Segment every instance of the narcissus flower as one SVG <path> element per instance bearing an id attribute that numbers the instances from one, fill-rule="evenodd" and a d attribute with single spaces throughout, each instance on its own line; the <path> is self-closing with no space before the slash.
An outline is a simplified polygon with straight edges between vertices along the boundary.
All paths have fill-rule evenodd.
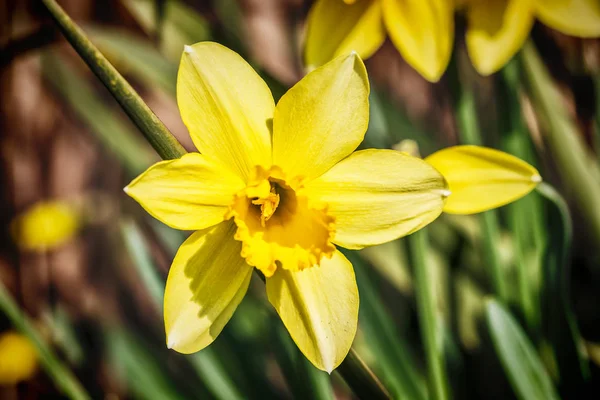
<path id="1" fill-rule="evenodd" d="M 525 42 L 536 18 L 546 25 L 567 35 L 585 38 L 600 37 L 600 2 L 596 0 L 466 0 L 467 27 L 466 38 L 467 47 L 470 58 L 474 66 L 481 75 L 489 75 L 499 70 L 518 52 Z"/>
<path id="2" fill-rule="evenodd" d="M 320 65 L 338 55 L 354 50 L 364 58 L 370 57 L 383 43 L 387 34 L 407 62 L 426 79 L 433 82 L 438 81 L 448 66 L 454 40 L 454 8 L 465 7 L 467 22 L 466 41 L 469 55 L 476 69 L 483 75 L 488 75 L 499 70 L 516 54 L 527 38 L 536 17 L 552 28 L 571 36 L 582 37 L 600 37 L 600 3 L 596 0 L 460 0 L 456 1 L 446 0 L 317 0 L 308 16 L 305 50 L 305 62 L 309 68 Z"/>
<path id="3" fill-rule="evenodd" d="M 44 251 L 61 245 L 72 239 L 81 226 L 81 217 L 80 213 L 73 205 L 63 201 L 55 200 L 50 201 L 42 201 L 35 204 L 13 220 L 11 224 L 11 229 L 14 240 L 21 249 L 35 251 Z"/>
<path id="4" fill-rule="evenodd" d="M 356 332 L 359 298 L 352 266 L 335 245 L 353 249 L 383 243 L 415 231 L 437 218 L 449 193 L 443 176 L 426 161 L 391 150 L 363 150 L 352 153 L 362 141 L 367 128 L 369 84 L 363 62 L 355 53 L 339 57 L 310 73 L 284 95 L 276 106 L 267 86 L 244 60 L 235 53 L 215 43 L 203 42 L 184 49 L 178 74 L 177 97 L 181 115 L 200 153 L 190 153 L 176 160 L 159 162 L 133 181 L 125 190 L 152 215 L 173 228 L 197 231 L 188 238 L 176 254 L 167 280 L 164 305 L 167 346 L 183 353 L 195 352 L 209 345 L 221 331 L 246 293 L 254 267 L 264 273 L 268 298 L 301 351 L 318 368 L 330 371 L 339 365 L 349 350 Z"/>
<path id="5" fill-rule="evenodd" d="M 443 211 L 452 214 L 473 214 L 499 207 L 514 201 L 528 194 L 542 179 L 538 171 L 527 163 L 509 154 L 490 148 L 468 145 L 464 145 L 443 149 L 425 158 L 426 162 L 433 166 L 443 175 L 447 182 L 451 193 L 446 200 Z"/>
<path id="6" fill-rule="evenodd" d="M 37 370 L 38 362 L 38 357 L 37 352 L 33 345 L 28 338 L 14 331 L 8 331 L 0 334 L 0 385 L 14 385 L 31 378 Z"/>

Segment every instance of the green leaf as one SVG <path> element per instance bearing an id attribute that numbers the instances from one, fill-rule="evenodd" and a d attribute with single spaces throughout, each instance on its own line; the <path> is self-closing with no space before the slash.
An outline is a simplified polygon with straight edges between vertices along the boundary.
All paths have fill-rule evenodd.
<path id="1" fill-rule="evenodd" d="M 155 352 L 149 350 L 140 337 L 133 337 L 131 333 L 118 329 L 110 329 L 106 334 L 107 338 L 106 342 L 109 362 L 116 372 L 120 374 L 136 398 L 151 400 L 169 399 L 182 400 L 186 398 L 176 389 L 168 378 L 160 362 L 155 356 Z M 199 397 L 203 397 L 201 393 L 195 393 Z"/>
<path id="2" fill-rule="evenodd" d="M 566 391 L 575 390 L 591 377 L 589 367 L 581 350 L 584 345 L 578 329 L 577 322 L 570 305 L 570 254 L 572 238 L 572 223 L 567 203 L 554 188 L 545 183 L 539 185 L 537 190 L 548 204 L 547 224 L 554 228 L 548 232 L 549 240 L 544 253 L 544 273 L 541 297 L 542 307 L 543 333 L 552 345 L 557 366 L 559 383 Z"/>
<path id="3" fill-rule="evenodd" d="M 16 329 L 28 338 L 36 349 L 38 354 L 40 363 L 59 390 L 67 397 L 73 400 L 84 400 L 90 398 L 77 379 L 70 370 L 57 356 L 39 334 L 30 320 L 20 309 L 0 279 L 0 311 L 7 316 Z"/>
<path id="4" fill-rule="evenodd" d="M 295 398 L 302 399 L 327 400 L 334 400 L 334 395 L 331 385 L 331 379 L 328 374 L 315 368 L 303 355 L 299 350 L 282 324 L 278 321 L 274 321 L 271 325 L 274 328 L 272 333 L 273 339 L 273 345 L 276 357 L 288 384 Z M 271 315 L 273 319 L 278 318 L 274 315 Z"/>
<path id="5" fill-rule="evenodd" d="M 540 399 L 551 400 L 560 399 L 556 393 L 549 376 L 532 345 L 520 326 L 501 304 L 494 300 L 488 300 L 486 307 L 486 323 L 489 331 L 497 354 L 506 372 L 517 397 L 523 400 Z"/>
<path id="6" fill-rule="evenodd" d="M 118 158 L 125 168 L 130 176 L 135 176 L 143 171 L 158 159 L 152 152 L 150 146 L 139 137 L 133 126 L 125 120 L 112 108 L 99 99 L 92 85 L 78 73 L 75 69 L 51 52 L 44 52 L 42 59 L 42 73 L 46 81 L 50 83 L 51 87 L 74 112 L 83 123 L 88 126 L 97 139 L 113 154 Z"/>
<path id="7" fill-rule="evenodd" d="M 182 53 L 184 45 L 190 45 L 202 41 L 211 40 L 211 36 L 208 21 L 193 9 L 185 4 L 181 1 L 173 0 L 166 0 L 162 6 L 163 8 L 161 38 L 159 46 L 160 52 L 165 55 L 168 60 L 174 63 L 178 63 Z M 153 34 L 158 29 L 157 24 L 155 9 L 153 2 L 146 0 L 124 0 L 123 3 L 129 10 L 133 16 L 149 36 Z"/>
<path id="8" fill-rule="evenodd" d="M 536 114 L 540 123 L 547 147 L 565 188 L 571 193 L 576 204 L 583 216 L 582 222 L 586 224 L 595 243 L 600 242 L 600 208 L 597 203 L 600 198 L 600 190 L 598 165 L 584 142 L 576 124 L 567 112 L 558 90 L 555 86 L 547 70 L 531 42 L 524 46 L 522 52 L 523 68 L 526 85 Z"/>
<path id="9" fill-rule="evenodd" d="M 394 322 L 389 315 L 368 270 L 370 267 L 359 257 L 357 252 L 343 251 L 346 256 L 353 264 L 361 298 L 359 321 L 361 330 L 368 339 L 367 344 L 377 362 L 373 367 L 384 383 L 390 390 L 393 397 L 405 399 L 423 400 L 427 398 L 427 390 L 424 383 L 424 378 L 421 373 L 416 367 L 417 363 L 413 357 L 410 345 L 406 343 L 398 332 Z"/>
<path id="10" fill-rule="evenodd" d="M 176 91 L 177 63 L 169 60 L 162 54 L 144 37 L 134 34 L 127 30 L 102 27 L 87 27 L 87 31 L 98 47 L 117 68 L 127 72 L 150 87 L 157 86 L 174 97 Z"/>

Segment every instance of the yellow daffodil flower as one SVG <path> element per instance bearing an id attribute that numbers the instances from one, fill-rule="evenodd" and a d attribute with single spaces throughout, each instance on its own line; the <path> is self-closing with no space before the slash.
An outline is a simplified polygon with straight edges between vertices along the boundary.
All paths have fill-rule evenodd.
<path id="1" fill-rule="evenodd" d="M 536 18 L 546 25 L 567 35 L 585 38 L 600 37 L 600 2 L 596 0 L 468 0 L 466 6 L 467 26 L 466 39 L 467 47 L 470 58 L 477 71 L 483 75 L 489 75 L 501 69 L 521 48 L 527 38 Z"/>
<path id="2" fill-rule="evenodd" d="M 21 248 L 25 250 L 38 251 L 42 251 L 57 247 L 65 243 L 75 235 L 81 226 L 81 215 L 74 206 L 63 201 L 54 200 L 52 201 L 43 201 L 36 203 L 13 221 L 11 225 L 11 230 L 16 243 Z"/>
<path id="3" fill-rule="evenodd" d="M 509 154 L 494 149 L 469 145 L 463 145 L 443 149 L 425 158 L 426 162 L 433 166 L 443 175 L 447 182 L 451 193 L 446 200 L 443 211 L 452 214 L 473 214 L 499 207 L 514 201 L 528 194 L 542 179 L 538 171 L 527 163 Z"/>
<path id="4" fill-rule="evenodd" d="M 0 385 L 15 385 L 20 382 L 30 379 L 36 373 L 38 362 L 37 352 L 27 337 L 13 331 L 8 331 L 0 334 Z"/>
<path id="5" fill-rule="evenodd" d="M 363 58 L 368 58 L 383 44 L 387 32 L 395 46 L 410 65 L 429 81 L 435 82 L 439 80 L 448 65 L 454 40 L 454 6 L 452 0 L 317 0 L 309 13 L 305 46 L 305 62 L 309 69 L 322 64 L 341 54 L 346 54 L 351 51 L 356 51 Z"/>
<path id="6" fill-rule="evenodd" d="M 156 163 L 126 188 L 126 192 L 156 218 L 175 229 L 196 230 L 182 245 L 175 256 L 166 284 L 164 310 L 167 346 L 183 353 L 196 352 L 213 342 L 230 318 L 247 291 L 254 266 L 265 275 L 268 298 L 301 351 L 316 367 L 330 372 L 340 364 L 349 350 L 356 332 L 359 298 L 352 266 L 335 245 L 355 249 L 386 242 L 420 229 L 440 215 L 448 191 L 443 176 L 423 160 L 391 150 L 355 150 L 362 141 L 367 128 L 369 84 L 363 61 L 354 53 L 339 57 L 311 72 L 285 94 L 276 105 L 267 85 L 239 55 L 217 43 L 203 42 L 185 48 L 178 73 L 177 98 L 181 114 L 199 153 L 190 153 L 178 159 Z"/>
<path id="7" fill-rule="evenodd" d="M 355 51 L 365 59 L 371 56 L 383 43 L 387 34 L 407 62 L 426 79 L 432 82 L 438 81 L 447 68 L 454 42 L 454 8 L 466 7 L 467 24 L 466 43 L 472 63 L 480 74 L 489 75 L 499 70 L 516 54 L 527 38 L 536 17 L 552 28 L 571 36 L 582 37 L 600 37 L 600 2 L 596 0 L 460 0 L 334 0 L 317 0 L 309 13 L 305 46 L 305 62 L 309 69 L 322 64 L 341 54 Z"/>

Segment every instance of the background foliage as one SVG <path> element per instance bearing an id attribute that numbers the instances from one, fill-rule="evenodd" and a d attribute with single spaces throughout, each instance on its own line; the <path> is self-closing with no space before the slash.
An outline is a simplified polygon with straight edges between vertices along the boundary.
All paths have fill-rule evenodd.
<path id="1" fill-rule="evenodd" d="M 523 158 L 539 169 L 546 182 L 534 193 L 497 211 L 474 216 L 443 216 L 425 230 L 402 240 L 347 254 L 355 267 L 361 298 L 359 331 L 353 347 L 393 398 L 508 398 L 531 399 L 581 398 L 600 389 L 600 252 L 600 166 L 600 41 L 573 39 L 536 23 L 528 44 L 502 71 L 485 79 L 475 73 L 467 60 L 462 35 L 457 34 L 451 67 L 438 84 L 430 84 L 409 67 L 389 42 L 366 63 L 372 80 L 371 121 L 363 147 L 418 148 L 422 156 L 455 143 L 477 143 L 499 148 Z M 161 307 L 164 282 L 171 259 L 186 235 L 159 224 L 122 193 L 123 185 L 159 158 L 137 129 L 59 33 L 41 3 L 34 1 L 3 1 L 2 10 L 0 90 L 1 102 L 1 162 L 0 329 L 23 331 L 38 348 L 42 368 L 34 377 L 17 385 L 0 387 L 0 398 L 64 396 L 79 398 L 207 398 L 230 399 L 267 398 L 370 398 L 352 383 L 353 377 L 341 368 L 330 376 L 313 368 L 300 354 L 264 296 L 261 280 L 253 281 L 249 293 L 217 341 L 197 354 L 186 356 L 165 349 Z M 177 111 L 174 94 L 178 61 L 184 44 L 213 39 L 239 52 L 262 74 L 277 98 L 301 76 L 301 28 L 310 4 L 301 0 L 177 1 L 112 0 L 107 2 L 61 1 L 63 6 L 188 151 L 194 149 Z M 82 216 L 80 233 L 62 246 L 40 252 L 19 248 L 10 222 L 32 205 L 47 198 L 65 201 Z M 434 313 L 422 308 L 431 299 Z"/>

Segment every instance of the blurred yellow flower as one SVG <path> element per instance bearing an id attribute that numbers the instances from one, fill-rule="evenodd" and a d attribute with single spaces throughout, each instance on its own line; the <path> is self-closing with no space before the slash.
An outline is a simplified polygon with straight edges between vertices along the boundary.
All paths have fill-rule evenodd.
<path id="1" fill-rule="evenodd" d="M 568 35 L 580 37 L 600 37 L 600 2 L 595 0 L 389 0 L 317 0 L 309 12 L 305 45 L 305 63 L 309 69 L 319 66 L 339 55 L 355 51 L 364 59 L 370 57 L 383 43 L 387 34 L 407 62 L 426 79 L 432 82 L 438 81 L 448 66 L 454 40 L 454 10 L 465 6 L 467 21 L 466 41 L 469 55 L 477 71 L 483 75 L 488 75 L 499 70 L 517 53 L 528 36 L 536 17 L 545 24 Z"/>
<path id="2" fill-rule="evenodd" d="M 446 202 L 442 211 L 453 214 L 473 214 L 499 207 L 514 201 L 524 196 L 532 190 L 543 180 L 538 171 L 527 163 L 509 154 L 493 149 L 469 145 L 463 145 L 443 149 L 425 158 L 425 161 L 432 165 L 443 175 L 447 182 L 451 193 Z"/>
<path id="3" fill-rule="evenodd" d="M 600 1 L 596 0 L 468 0 L 466 6 L 467 26 L 466 39 L 467 47 L 470 58 L 474 66 L 481 75 L 489 75 L 499 70 L 520 50 L 528 36 L 536 18 L 550 27 L 568 35 L 585 38 L 600 37 Z"/>
<path id="4" fill-rule="evenodd" d="M 77 232 L 81 223 L 81 217 L 79 213 L 72 205 L 62 201 L 43 201 L 35 204 L 20 215 L 11 223 L 11 230 L 15 241 L 19 247 L 25 250 L 41 251 L 59 246 L 71 239 Z"/>
<path id="5" fill-rule="evenodd" d="M 353 1 L 331 0 L 317 0 L 309 13 L 307 24 L 307 33 L 305 47 L 305 62 L 309 69 L 320 65 L 341 54 L 346 54 L 350 51 L 356 51 L 362 58 L 368 58 L 383 44 L 387 32 L 395 46 L 410 65 L 429 81 L 435 82 L 439 80 L 448 65 L 454 40 L 454 6 L 452 0 L 357 0 Z"/>
<path id="6" fill-rule="evenodd" d="M 38 362 L 37 352 L 27 337 L 13 331 L 8 331 L 0 334 L 0 385 L 13 385 L 29 379 L 36 373 Z"/>
<path id="7" fill-rule="evenodd" d="M 440 215 L 448 191 L 443 177 L 423 160 L 390 150 L 364 150 L 353 153 L 364 137 L 369 117 L 369 85 L 363 61 L 354 53 L 339 57 L 310 73 L 286 93 L 276 105 L 268 87 L 240 56 L 219 44 L 206 42 L 186 47 L 181 60 L 177 84 L 177 99 L 181 114 L 199 153 L 190 153 L 178 159 L 157 163 L 126 187 L 126 192 L 155 217 L 173 228 L 197 231 L 181 246 L 174 260 L 167 280 L 164 305 L 167 346 L 183 353 L 195 352 L 209 345 L 221 331 L 246 293 L 254 266 L 265 274 L 267 295 L 299 348 L 316 367 L 330 372 L 340 364 L 349 350 L 356 332 L 359 298 L 352 265 L 334 245 L 356 248 L 383 243 L 418 230 Z"/>

